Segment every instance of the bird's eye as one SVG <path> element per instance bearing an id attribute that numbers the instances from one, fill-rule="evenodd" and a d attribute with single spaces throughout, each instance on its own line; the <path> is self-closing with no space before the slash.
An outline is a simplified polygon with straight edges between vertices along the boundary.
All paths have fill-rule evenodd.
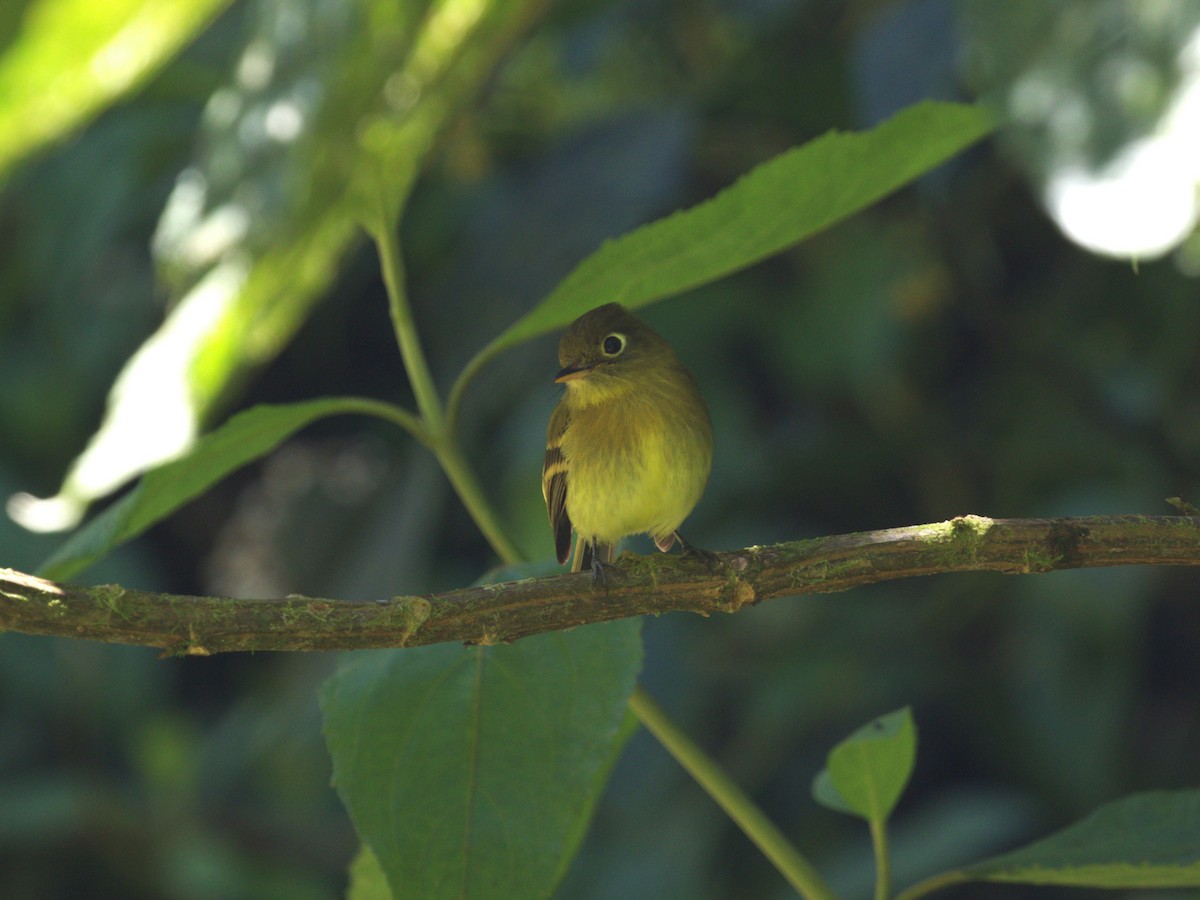
<path id="1" fill-rule="evenodd" d="M 614 332 L 604 337 L 601 346 L 601 350 L 604 356 L 611 358 L 619 355 L 625 349 L 627 342 L 626 338 L 622 333 Z"/>

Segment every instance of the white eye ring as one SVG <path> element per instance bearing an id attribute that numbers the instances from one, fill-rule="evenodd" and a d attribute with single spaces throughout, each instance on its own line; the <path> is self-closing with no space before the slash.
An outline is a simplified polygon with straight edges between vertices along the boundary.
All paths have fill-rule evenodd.
<path id="1" fill-rule="evenodd" d="M 625 335 L 619 332 L 611 332 L 602 339 L 600 346 L 601 353 L 606 357 L 610 358 L 614 358 L 618 356 L 623 352 L 627 345 L 627 339 Z"/>

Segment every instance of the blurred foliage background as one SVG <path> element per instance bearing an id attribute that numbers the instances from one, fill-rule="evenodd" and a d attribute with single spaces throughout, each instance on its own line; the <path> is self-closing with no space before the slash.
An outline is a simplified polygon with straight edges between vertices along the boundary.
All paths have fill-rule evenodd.
<path id="1" fill-rule="evenodd" d="M 505 57 L 480 100 L 443 137 L 409 204 L 403 228 L 414 313 L 443 388 L 476 349 L 535 303 L 603 239 L 707 197 L 758 163 L 833 128 L 864 128 L 919 98 L 983 99 L 1004 111 L 999 136 L 874 209 L 750 271 L 645 311 L 699 376 L 718 432 L 713 479 L 687 530 L 700 546 L 723 548 L 938 520 L 964 513 L 1010 516 L 1169 512 L 1164 496 L 1200 497 L 1200 299 L 1195 221 L 1197 130 L 1171 131 L 1200 100 L 1200 10 L 1192 3 L 708 0 L 568 0 L 551 6 Z M 374 256 L 364 239 L 326 214 L 339 187 L 338 144 L 361 125 L 355 89 L 388 72 L 371 1 L 233 0 L 134 92 L 0 174 L 0 494 L 52 495 L 101 422 L 113 379 L 174 310 L 217 302 L 194 291 L 213 273 L 255 271 L 261 300 L 223 308 L 229 340 L 186 356 L 202 428 L 251 403 L 355 392 L 411 404 Z M 864 828 L 816 806 L 808 791 L 829 747 L 872 716 L 911 703 L 921 732 L 916 779 L 895 820 L 896 883 L 1020 843 L 1135 789 L 1195 786 L 1200 777 L 1200 613 L 1190 570 L 1120 569 L 1023 578 L 947 576 L 764 605 L 731 618 L 647 620 L 645 685 L 851 897 L 870 891 L 870 849 Z M 0 641 L 0 894 L 10 897 L 328 897 L 341 895 L 356 838 L 331 789 L 314 691 L 334 663 L 324 655 L 158 660 L 152 651 L 6 634 Z M 374 422 L 338 420 L 316 426 L 87 573 L 88 580 L 180 592 L 361 598 L 471 583 L 494 560 L 427 454 L 403 434 Z M 641 732 L 626 749 L 560 897 L 786 897 L 784 882 L 650 738 Z M 555 401 L 553 338 L 511 350 L 468 393 L 464 424 L 474 465 L 528 555 L 552 553 L 538 483 L 546 419 Z M 0 565 L 30 570 L 62 540 L 3 518 Z M 16 0 L 0 13 L 0 57 L 8 67 L 32 16 L 52 0 Z M 1138 151 L 1148 145 L 1155 181 L 1132 181 Z M 1017 896 L 972 886 L 963 896 Z"/>

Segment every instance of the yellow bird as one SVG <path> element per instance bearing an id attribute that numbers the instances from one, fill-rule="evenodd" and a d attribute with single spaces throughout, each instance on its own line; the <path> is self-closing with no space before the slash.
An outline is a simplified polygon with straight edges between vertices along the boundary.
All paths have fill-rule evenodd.
<path id="1" fill-rule="evenodd" d="M 650 533 L 660 551 L 668 551 L 677 539 L 686 553 L 694 550 L 677 531 L 702 495 L 711 468 L 712 430 L 709 414 L 694 377 L 659 334 L 615 302 L 587 311 L 566 329 L 558 346 L 560 369 L 554 380 L 567 388 L 549 420 L 542 485 L 559 563 L 565 563 L 570 553 L 572 528 L 578 535 L 572 569 L 576 573 L 589 565 L 602 581 L 604 566 L 611 565 L 616 544 L 628 534 Z"/>

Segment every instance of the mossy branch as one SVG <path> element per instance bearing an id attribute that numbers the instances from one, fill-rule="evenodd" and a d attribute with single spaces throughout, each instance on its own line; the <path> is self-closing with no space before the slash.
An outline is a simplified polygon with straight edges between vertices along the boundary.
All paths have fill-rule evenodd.
<path id="1" fill-rule="evenodd" d="M 377 601 L 332 600 L 293 595 L 276 599 L 235 599 L 142 592 L 111 585 L 88 587 L 55 583 L 16 571 L 0 568 L 0 630 L 158 647 L 168 654 L 204 655 L 234 651 L 342 650 L 423 645 L 449 641 L 484 644 L 512 641 L 524 636 L 636 615 L 683 611 L 697 613 L 736 612 L 744 607 L 777 597 L 835 592 L 887 580 L 952 572 L 985 571 L 1016 575 L 1116 565 L 1200 565 L 1200 519 L 1187 517 L 1112 516 L 1044 519 L 1000 519 L 966 516 L 939 523 L 827 537 L 715 554 L 714 560 L 668 555 L 620 558 L 623 574 L 610 574 L 605 585 L 594 585 L 590 573 L 537 578 L 421 596 L 399 596 Z"/>

